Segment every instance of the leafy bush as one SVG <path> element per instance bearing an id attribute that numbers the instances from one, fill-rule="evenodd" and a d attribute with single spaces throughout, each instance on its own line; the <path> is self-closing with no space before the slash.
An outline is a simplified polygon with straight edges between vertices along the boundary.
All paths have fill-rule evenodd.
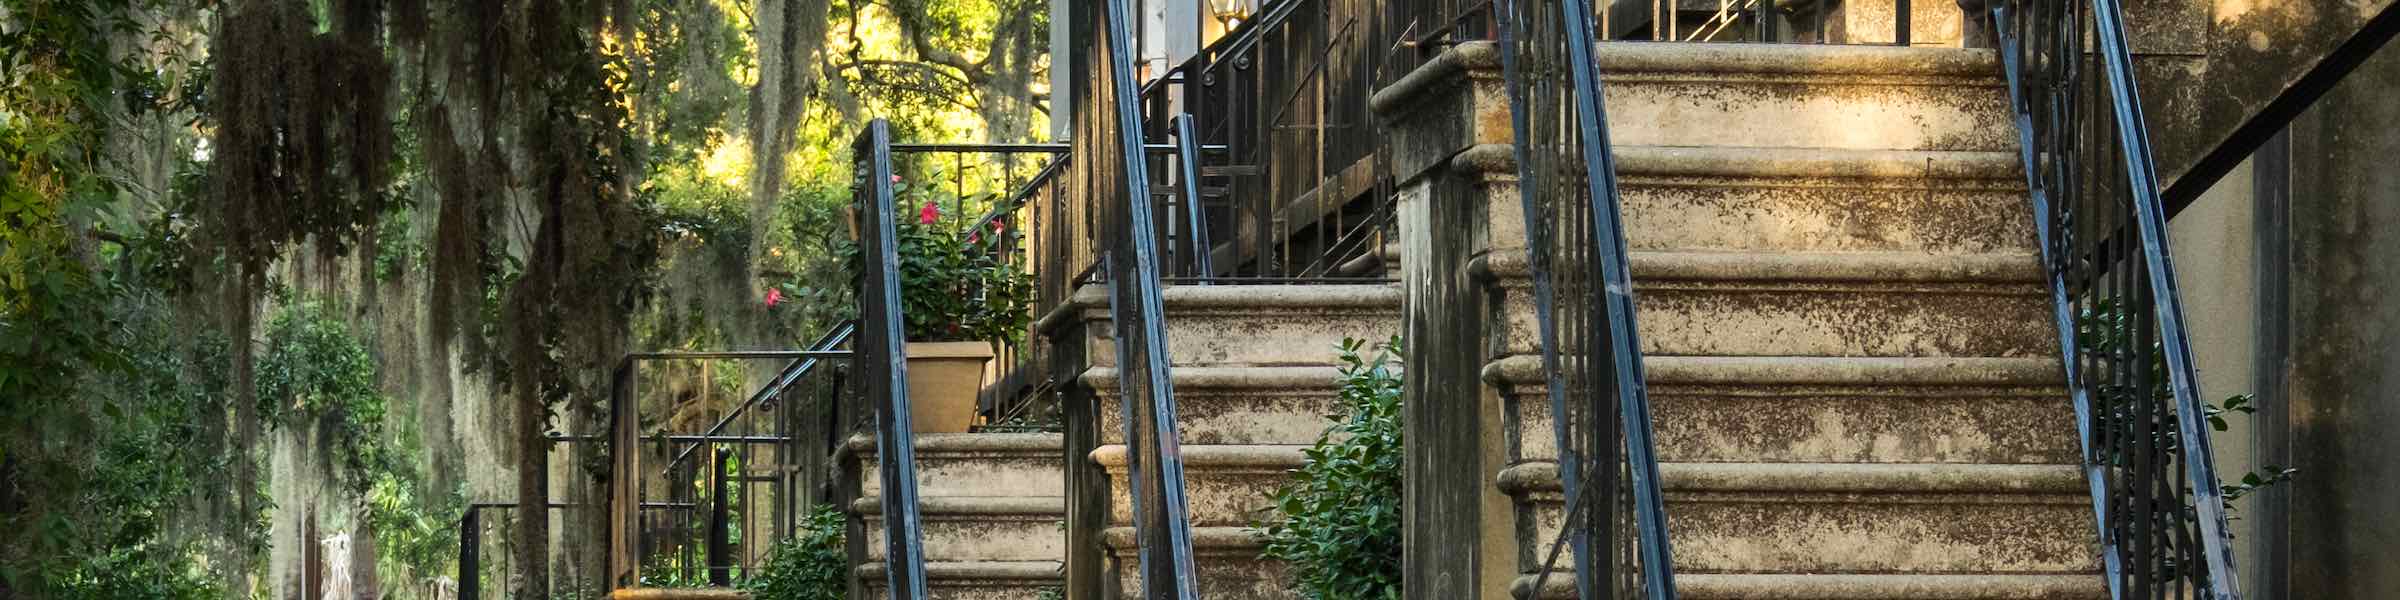
<path id="1" fill-rule="evenodd" d="M 1338 422 L 1305 451 L 1306 461 L 1290 482 L 1270 495 L 1278 520 L 1261 526 L 1266 542 L 1264 555 L 1287 562 L 1303 595 L 1316 600 L 1397 599 L 1401 591 L 1402 385 L 1394 368 L 1403 353 L 1397 336 L 1371 360 L 1362 357 L 1366 342 L 1346 339 L 1340 347 L 1341 375 L 1338 397 L 1344 414 L 1330 416 Z"/>
<path id="2" fill-rule="evenodd" d="M 821 505 L 806 517 L 796 535 L 778 542 L 770 551 L 767 561 L 758 574 L 743 584 L 754 600 L 841 600 L 846 596 L 849 570 L 845 539 L 846 515 L 832 505 Z"/>
<path id="3" fill-rule="evenodd" d="M 2146 368 L 2147 390 L 2124 384 L 2106 383 L 2096 387 L 2096 426 L 2118 439 L 2133 439 L 2141 420 L 2137 407 L 2144 404 L 2163 408 L 2149 413 L 2150 429 L 2161 451 L 2173 456 L 2180 451 L 2182 442 L 2175 411 L 2176 400 L 2169 386 L 2163 349 L 2155 339 L 2139 352 L 2140 368 Z M 2112 365 L 2135 360 L 2133 328 L 2139 315 L 2113 298 L 2086 309 L 2076 320 L 2078 352 Z M 2236 513 L 2235 501 L 2253 492 L 2291 480 L 2299 470 L 2277 465 L 2264 465 L 2265 471 L 2244 472 L 2230 485 L 2220 483 L 2222 510 L 2229 515 Z M 2201 402 L 2202 415 L 2214 432 L 2229 431 L 2228 416 L 2253 414 L 2257 411 L 2252 394 L 2237 394 L 2217 403 Z M 2132 459 L 2120 448 L 2105 449 L 2100 459 L 2116 467 L 2126 468 Z M 2182 490 L 2185 514 L 2195 516 L 2190 489 Z"/>
<path id="4" fill-rule="evenodd" d="M 974 231 L 962 231 L 961 219 L 944 217 L 940 209 L 945 203 L 938 189 L 895 184 L 895 193 L 902 196 L 895 231 L 903 309 L 909 341 L 925 342 L 966 341 L 1018 342 L 1031 325 L 1032 275 L 1017 264 L 1004 259 L 1022 235 L 1004 219 L 995 220 Z M 989 205 L 994 199 L 982 196 L 953 204 Z M 854 266 L 860 257 L 855 245 L 849 249 Z"/>
<path id="5" fill-rule="evenodd" d="M 363 342 L 352 335 L 348 325 L 311 302 L 303 302 L 280 309 L 267 330 L 266 352 L 259 357 L 256 369 L 258 413 L 271 428 L 314 423 L 338 446 L 342 481 L 355 496 L 367 496 L 379 475 L 393 469 L 391 453 L 384 443 L 386 400 L 377 383 L 377 364 Z"/>

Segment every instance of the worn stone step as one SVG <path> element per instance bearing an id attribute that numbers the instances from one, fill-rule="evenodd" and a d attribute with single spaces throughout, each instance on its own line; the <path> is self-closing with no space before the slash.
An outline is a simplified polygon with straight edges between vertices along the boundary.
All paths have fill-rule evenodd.
<path id="1" fill-rule="evenodd" d="M 2033 253 L 2035 238 L 2018 155 L 2008 152 L 1805 149 L 1777 148 L 1618 146 L 1615 153 L 1630 249 L 1638 250 L 1775 251 L 1828 252 L 1855 251 L 1911 251 L 1953 254 Z"/>
<path id="2" fill-rule="evenodd" d="M 1189 520 L 1196 526 L 1244 527 L 1253 525 L 1268 517 L 1271 504 L 1267 495 L 1290 480 L 1290 471 L 1305 464 L 1304 445 L 1187 445 L 1180 448 L 1185 471 L 1186 500 Z M 1126 447 L 1122 445 L 1105 445 L 1092 452 L 1091 459 L 1106 470 L 1112 481 L 1111 523 L 1117 525 L 1133 524 L 1126 467 Z"/>
<path id="3" fill-rule="evenodd" d="M 2073 464 L 2079 456 L 2072 414 L 2058 361 L 2053 358 L 1833 358 L 1811 357 L 1660 357 L 1644 360 L 1656 445 L 1661 460 L 1672 462 L 1979 463 Z M 1487 362 L 1483 377 L 1503 393 L 1517 419 L 1511 446 L 1514 461 L 1555 460 L 1556 446 L 1540 356 L 1519 355 Z"/>
<path id="4" fill-rule="evenodd" d="M 2033 253 L 2036 246 L 2018 155 L 2004 152 L 1621 146 L 1615 151 L 1629 248 L 1636 251 L 1921 252 L 1940 254 Z M 1466 150 L 1453 163 L 1486 170 L 1494 180 L 1488 218 L 1494 252 L 1521 252 L 1527 238 L 1514 186 L 1514 149 L 1506 144 L 1483 144 Z"/>
<path id="5" fill-rule="evenodd" d="M 1605 89 L 1611 139 L 1620 145 L 2014 151 L 2017 140 L 1996 55 L 1988 50 L 1833 45 L 1601 42 L 1596 56 Z"/>
<path id="6" fill-rule="evenodd" d="M 1384 340 L 1399 331 L 1402 290 L 1396 285 L 1380 283 L 1355 284 L 1170 286 L 1161 292 L 1166 316 L 1167 351 L 1174 366 L 1322 366 L 1330 363 L 1339 343 L 1346 338 Z M 1115 366 L 1117 360 L 1105 286 L 1087 285 L 1077 291 L 1071 302 L 1047 315 L 1036 326 L 1043 331 L 1053 331 L 1079 318 L 1087 325 L 1087 357 L 1092 366 Z"/>
<path id="7" fill-rule="evenodd" d="M 922 433 L 914 435 L 920 497 L 985 496 L 1055 497 L 1064 495 L 1062 435 L 1051 433 Z M 860 433 L 846 439 L 845 449 L 857 462 L 863 495 L 878 495 L 881 489 L 874 434 Z"/>
<path id="8" fill-rule="evenodd" d="M 1263 558 L 1260 553 L 1264 545 L 1253 529 L 1242 527 L 1194 527 L 1191 532 L 1198 596 L 1215 600 L 1285 600 L 1301 598 L 1299 591 L 1288 586 L 1287 565 L 1281 561 Z M 1139 571 L 1139 550 L 1132 527 L 1113 527 L 1103 533 L 1103 542 L 1116 565 L 1116 572 L 1122 592 L 1114 597 L 1123 598 L 1145 598 Z"/>
<path id="9" fill-rule="evenodd" d="M 1824 573 L 2019 574 L 2096 573 L 2099 568 L 2092 511 L 2081 475 L 2073 465 L 1885 465 L 1778 463 L 1667 463 L 1660 465 L 1677 573 Z M 1545 551 L 1558 532 L 1563 509 L 1555 462 L 1513 465 L 1499 474 L 1499 487 L 1517 500 L 1520 524 L 1535 535 L 1520 537 L 1520 542 Z"/>
<path id="10" fill-rule="evenodd" d="M 1677 574 L 1677 597 L 1688 600 L 2101 600 L 2109 597 L 2106 582 L 2097 574 Z M 1571 600 L 1576 598 L 1572 572 L 1558 572 L 1542 583 L 1542 600 Z M 1519 578 L 1512 589 L 1521 599 L 1532 586 L 1535 577 L 1528 575 Z"/>
<path id="11" fill-rule="evenodd" d="M 1339 369 L 1328 366 L 1288 366 L 1284 367 L 1179 367 L 1171 370 L 1181 442 L 1186 445 L 1251 444 L 1308 444 L 1335 422 L 1327 417 L 1339 411 L 1336 395 Z M 1098 393 L 1100 434 L 1103 444 L 1121 444 L 1124 437 L 1119 375 L 1115 368 L 1103 367 L 1088 370 L 1080 379 Z M 1335 355 L 1329 350 L 1325 356 L 1329 360 Z"/>
<path id="12" fill-rule="evenodd" d="M 924 566 L 928 589 L 924 598 L 928 600 L 1033 600 L 1040 597 L 1044 590 L 1059 588 L 1063 585 L 1063 565 L 1055 560 L 1030 561 L 927 562 Z M 853 572 L 860 580 L 868 598 L 889 598 L 886 562 L 871 562 L 858 566 Z"/>
<path id="13" fill-rule="evenodd" d="M 1063 529 L 1064 499 L 1054 497 L 921 497 L 918 504 L 921 537 L 927 561 L 1016 561 L 1063 560 L 1065 533 Z M 885 550 L 884 520 L 880 497 L 866 496 L 851 503 L 850 510 L 862 520 L 866 534 L 866 555 L 869 560 L 882 560 Z"/>
<path id="14" fill-rule="evenodd" d="M 2032 255 L 1940 255 L 1917 253 L 1775 253 L 1637 252 L 1629 256 L 1637 289 L 1643 352 L 1653 356 L 1780 356 L 2015 357 L 2055 355 L 2053 316 L 2037 262 Z M 1499 334 L 1503 353 L 1536 354 L 1539 346 L 1529 273 L 1521 253 L 1489 255 L 1483 267 L 1499 280 L 1509 321 Z"/>

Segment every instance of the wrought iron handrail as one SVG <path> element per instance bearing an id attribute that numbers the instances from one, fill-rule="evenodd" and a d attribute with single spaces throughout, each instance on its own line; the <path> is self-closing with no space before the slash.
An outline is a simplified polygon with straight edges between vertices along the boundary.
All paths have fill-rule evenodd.
<path id="1" fill-rule="evenodd" d="M 805 349 L 808 354 L 795 358 L 779 371 L 775 378 L 719 419 L 699 436 L 706 438 L 713 437 L 753 406 L 767 399 L 780 396 L 789 386 L 805 377 L 814 370 L 820 361 L 848 342 L 857 329 L 855 319 L 838 324 Z M 695 441 L 678 452 L 662 470 L 670 470 L 677 466 L 699 447 L 702 442 Z"/>
<path id="2" fill-rule="evenodd" d="M 1666 522 L 1658 472 L 1613 155 L 1595 56 L 1597 36 L 1592 9 L 1584 0 L 1501 0 L 1495 7 L 1510 103 L 1522 210 L 1549 404 L 1558 450 L 1558 469 L 1568 512 L 1559 539 L 1554 540 L 1531 589 L 1537 596 L 1554 569 L 1564 542 L 1574 547 L 1575 583 L 1580 598 L 1616 597 L 1620 590 L 1600 591 L 1600 586 L 1639 583 L 1639 594 L 1651 600 L 1669 600 L 1676 596 Z M 1616 534 L 1616 527 L 1629 519 L 1636 529 L 1631 540 Z M 1616 544 L 1631 541 L 1631 553 Z M 1620 474 L 1631 485 L 1620 490 Z"/>
<path id="3" fill-rule="evenodd" d="M 1377 131 L 1365 117 L 1372 82 L 1357 65 L 1338 60 L 1372 56 L 1360 15 L 1334 15 L 1316 0 L 1281 0 L 1143 86 L 1141 97 L 1148 110 L 1144 122 L 1153 143 L 1165 141 L 1167 133 L 1193 138 L 1204 159 L 1188 174 L 1162 161 L 1152 168 L 1175 176 L 1153 178 L 1162 190 L 1160 236 L 1169 239 L 1162 269 L 1172 283 L 1386 283 L 1390 279 L 1345 270 L 1340 267 L 1377 256 L 1394 223 L 1392 198 L 1375 153 Z M 1172 122 L 1180 114 L 1192 114 L 1193 126 L 1178 130 Z M 1285 77 L 1267 65 L 1293 65 L 1297 71 Z M 1358 196 L 1365 196 L 1365 208 L 1358 211 Z"/>
<path id="4" fill-rule="evenodd" d="M 2042 260 L 2049 281 L 2061 351 L 2112 598 L 2142 599 L 2198 597 L 2225 600 L 2239 598 L 2222 491 L 2214 471 L 2205 406 L 2200 397 L 2167 240 L 2166 223 L 2119 0 L 2092 0 L 2088 3 L 2012 0 L 1993 3 L 1989 17 L 1999 37 Z"/>
<path id="5" fill-rule="evenodd" d="M 851 360 L 852 352 L 842 349 L 854 336 L 856 322 L 844 322 L 827 331 L 803 350 L 651 351 L 626 353 L 612 372 L 609 434 L 551 434 L 552 442 L 605 443 L 611 450 L 609 509 L 609 586 L 639 586 L 656 574 L 668 579 L 688 578 L 701 569 L 712 585 L 730 585 L 738 572 L 746 572 L 762 547 L 791 528 L 794 509 L 815 492 L 800 485 L 808 455 L 814 452 L 796 432 L 802 425 L 798 412 L 813 407 L 831 414 L 842 409 L 833 402 L 796 403 L 762 418 L 762 411 L 806 382 L 823 380 L 820 362 Z M 764 385 L 701 433 L 642 432 L 637 393 L 641 365 L 652 361 L 779 360 L 782 365 Z M 645 457 L 673 452 L 666 466 L 643 476 Z M 644 494 L 661 490 L 670 496 L 661 503 Z M 735 528 L 760 530 L 736 537 Z M 705 460 L 687 460 L 705 450 Z M 704 541 L 705 555 L 692 553 Z M 764 495 L 752 488 L 767 485 Z"/>
<path id="6" fill-rule="evenodd" d="M 906 360 L 906 338 L 899 272 L 892 179 L 892 145 L 889 123 L 876 118 L 862 131 L 853 147 L 854 177 L 853 193 L 862 220 L 859 292 L 861 333 L 854 368 L 859 372 L 866 400 L 875 404 L 881 504 L 885 530 L 887 591 L 893 598 L 922 598 L 928 593 L 925 577 Z"/>
<path id="7" fill-rule="evenodd" d="M 1161 270 L 1151 194 L 1141 96 L 1135 77 L 1132 8 L 1129 0 L 1081 3 L 1077 18 L 1088 21 L 1078 68 L 1086 70 L 1091 111 L 1080 111 L 1076 137 L 1090 151 L 1089 160 L 1077 165 L 1091 196 L 1087 201 L 1104 215 L 1109 308 L 1114 329 L 1127 460 L 1142 596 L 1156 600 L 1198 600 L 1193 551 L 1164 320 Z"/>

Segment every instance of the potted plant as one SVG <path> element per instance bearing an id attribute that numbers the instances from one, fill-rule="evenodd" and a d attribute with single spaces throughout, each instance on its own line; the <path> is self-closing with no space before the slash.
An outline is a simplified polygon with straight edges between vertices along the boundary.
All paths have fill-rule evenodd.
<path id="1" fill-rule="evenodd" d="M 977 396 L 989 376 L 988 366 L 999 344 L 1020 342 L 1031 323 L 1032 275 L 1006 258 L 1019 234 L 1000 218 L 977 227 L 944 217 L 939 199 L 922 194 L 904 194 L 903 213 L 895 218 L 902 309 L 907 337 L 907 368 L 913 428 L 917 432 L 966 432 L 975 419 Z"/>

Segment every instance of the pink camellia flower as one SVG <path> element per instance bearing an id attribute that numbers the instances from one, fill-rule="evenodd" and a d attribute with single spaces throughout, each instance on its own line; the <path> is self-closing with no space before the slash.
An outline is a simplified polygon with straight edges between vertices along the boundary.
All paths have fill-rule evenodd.
<path id="1" fill-rule="evenodd" d="M 765 296 L 764 302 L 765 306 L 771 308 L 777 305 L 782 300 L 782 295 L 779 288 L 770 288 Z"/>
<path id="2" fill-rule="evenodd" d="M 929 201 L 924 205 L 919 214 L 919 224 L 932 224 L 937 220 L 940 214 L 939 209 L 937 204 Z"/>

